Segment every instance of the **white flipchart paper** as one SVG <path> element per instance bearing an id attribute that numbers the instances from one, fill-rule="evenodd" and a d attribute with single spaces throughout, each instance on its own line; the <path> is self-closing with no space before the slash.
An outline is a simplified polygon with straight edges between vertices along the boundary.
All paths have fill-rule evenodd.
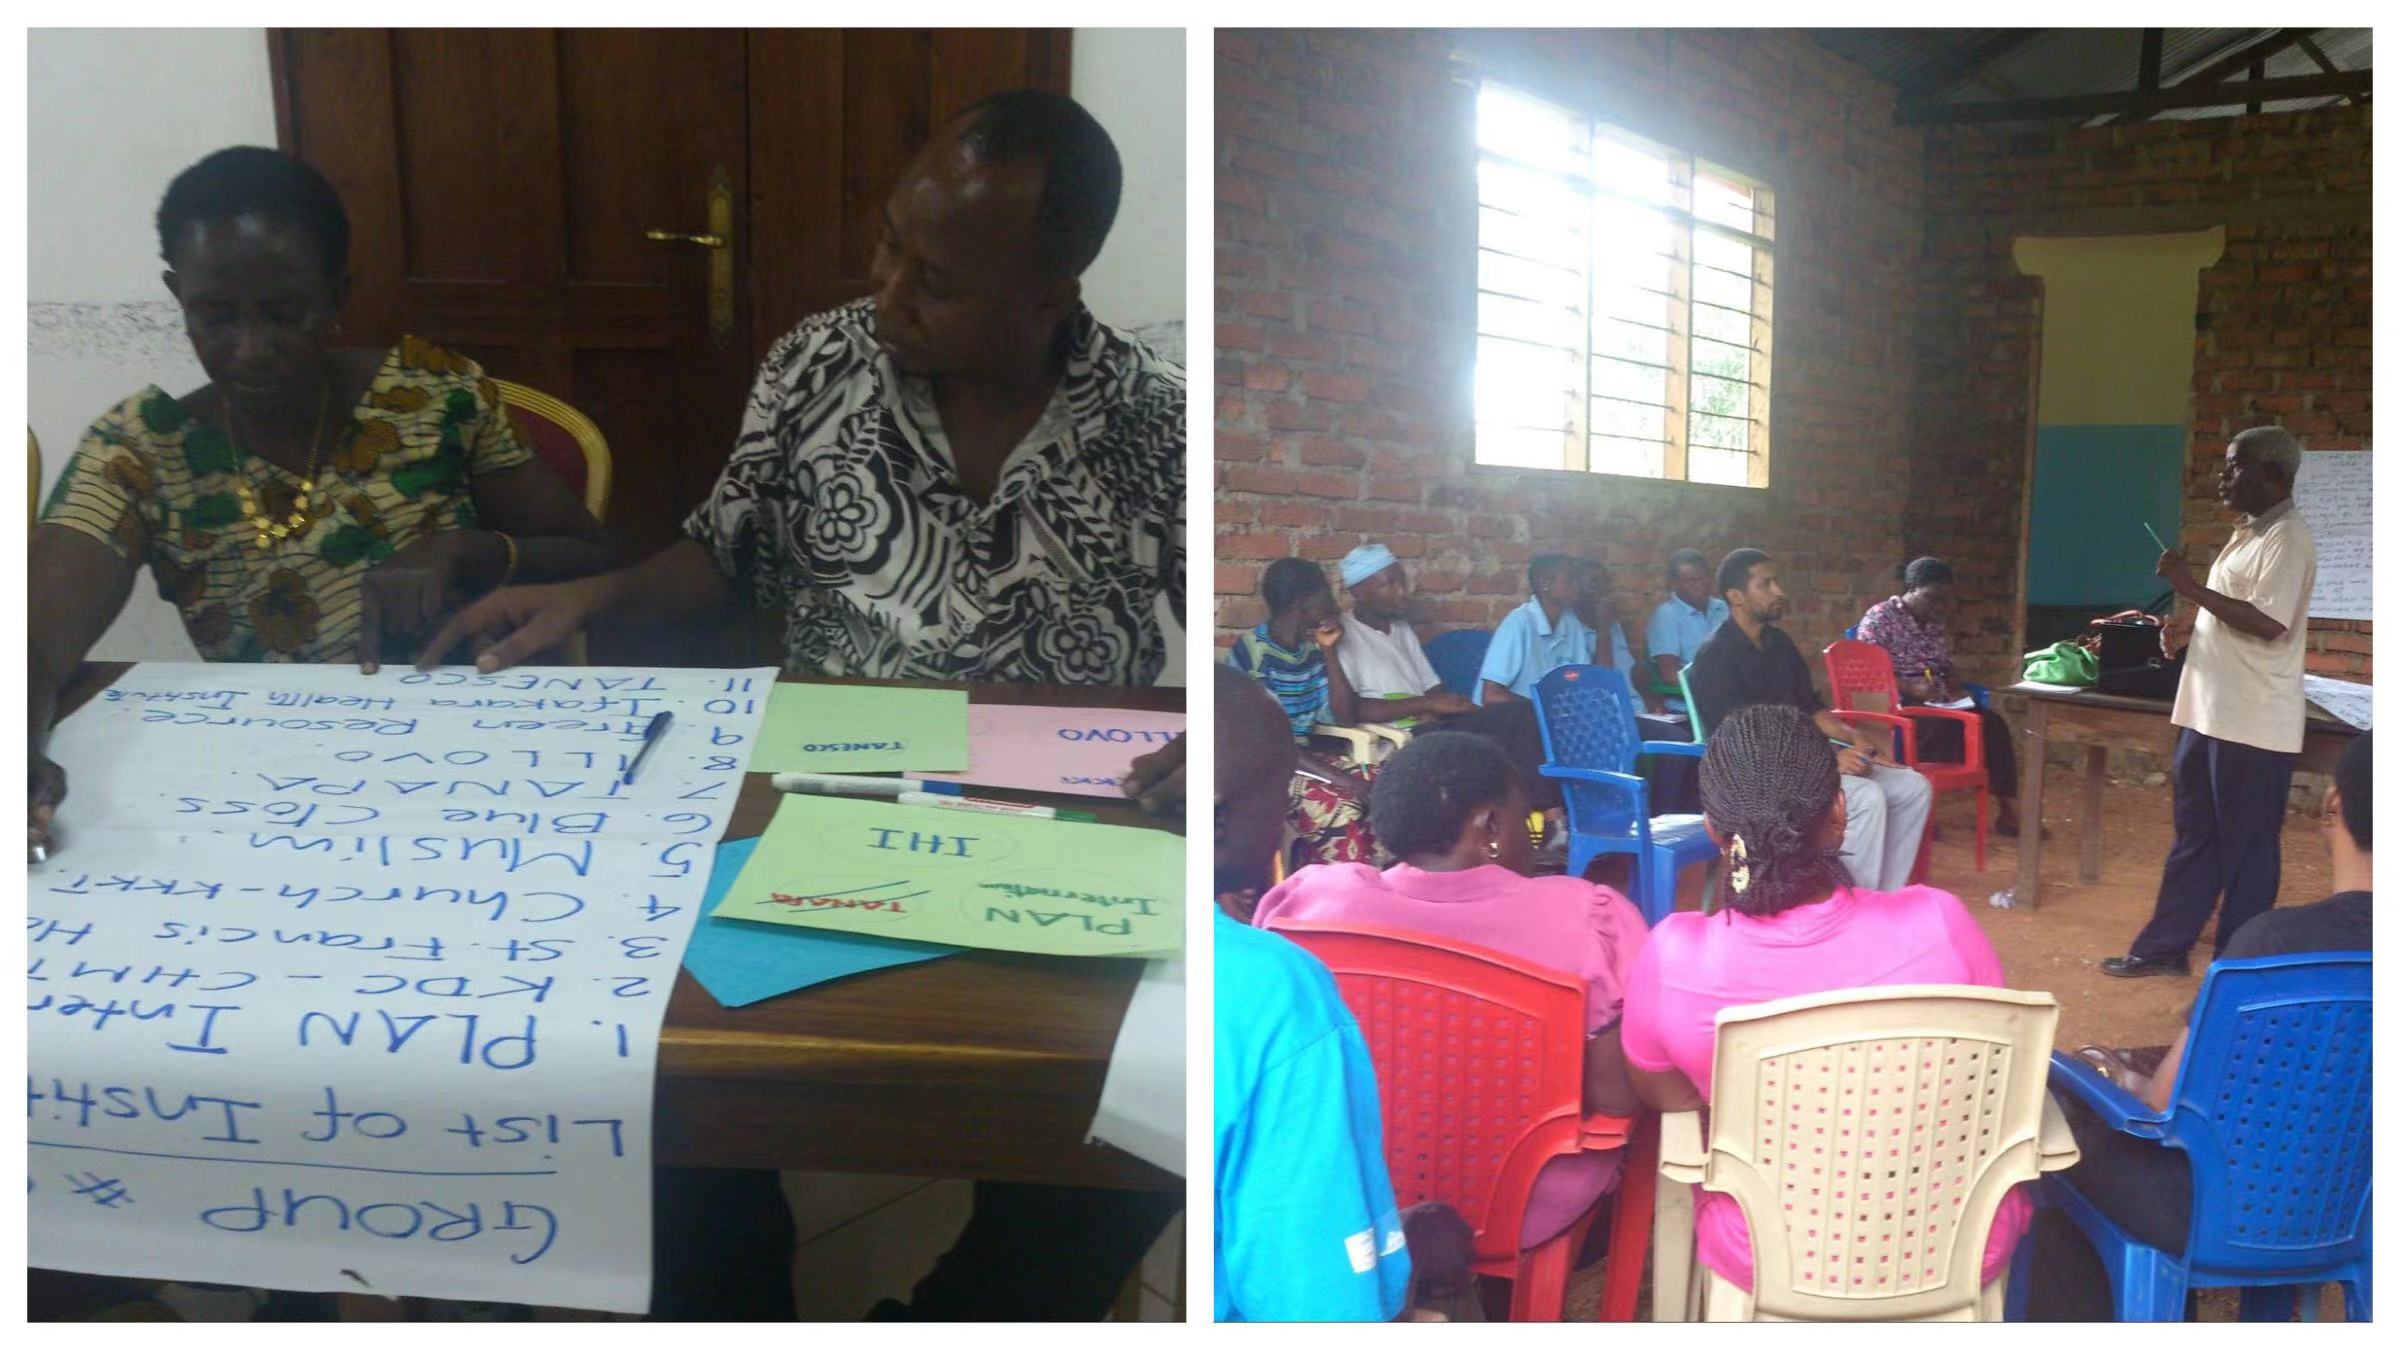
<path id="1" fill-rule="evenodd" d="M 1185 1175 L 1185 983 L 1183 958 L 1149 961 L 1133 993 L 1113 1049 L 1090 1137 L 1114 1145 L 1178 1176 Z"/>
<path id="2" fill-rule="evenodd" d="M 163 664 L 139 666 L 58 728 L 50 751 L 69 776 L 57 852 L 28 876 L 29 1264 L 107 1274 L 291 1288 L 646 1311 L 649 1295 L 652 1090 L 662 1016 L 774 676 L 771 670 L 526 669 L 495 675 L 311 666 Z M 631 787 L 618 784 L 654 712 L 674 715 Z"/>
<path id="3" fill-rule="evenodd" d="M 2311 529 L 2317 549 L 2317 574 L 2307 613 L 2313 619 L 2371 619 L 2372 501 L 2371 451 L 2322 451 L 2305 454 L 2294 488 L 2295 508 Z"/>
<path id="4" fill-rule="evenodd" d="M 2362 731 L 2371 729 L 2372 709 L 2372 685 L 2303 674 L 2304 695 L 2307 699 L 2339 720 Z"/>

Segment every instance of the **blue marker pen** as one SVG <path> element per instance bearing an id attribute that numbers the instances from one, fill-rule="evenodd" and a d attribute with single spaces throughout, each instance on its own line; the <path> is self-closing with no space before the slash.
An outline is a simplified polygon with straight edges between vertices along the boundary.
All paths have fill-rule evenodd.
<path id="1" fill-rule="evenodd" d="M 671 721 L 671 712 L 661 711 L 652 718 L 643 734 L 643 744 L 622 775 L 621 786 L 630 786 L 648 754 L 661 737 Z"/>

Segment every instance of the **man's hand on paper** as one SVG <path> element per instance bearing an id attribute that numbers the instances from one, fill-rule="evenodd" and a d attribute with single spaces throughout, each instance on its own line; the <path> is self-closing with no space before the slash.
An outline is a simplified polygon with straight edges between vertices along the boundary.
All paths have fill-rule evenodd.
<path id="1" fill-rule="evenodd" d="M 1186 780 L 1186 737 L 1179 733 L 1165 745 L 1135 759 L 1122 785 L 1125 795 L 1134 799 L 1143 812 L 1170 821 L 1181 833 L 1185 812 Z"/>
<path id="2" fill-rule="evenodd" d="M 28 806 L 29 810 L 29 850 L 45 852 L 56 847 L 53 823 L 56 809 L 66 796 L 66 775 L 60 766 L 43 754 L 35 752 L 29 758 Z"/>
<path id="3" fill-rule="evenodd" d="M 416 665 L 421 671 L 443 663 L 462 643 L 472 642 L 475 665 L 485 674 L 503 670 L 560 645 L 582 628 L 603 603 L 605 576 L 564 583 L 508 587 L 492 592 L 455 613 L 418 654 Z"/>

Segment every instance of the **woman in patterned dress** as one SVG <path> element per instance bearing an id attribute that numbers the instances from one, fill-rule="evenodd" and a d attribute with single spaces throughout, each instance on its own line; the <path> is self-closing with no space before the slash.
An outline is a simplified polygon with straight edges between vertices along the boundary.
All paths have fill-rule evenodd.
<path id="1" fill-rule="evenodd" d="M 1869 608 L 1857 628 L 1858 639 L 1883 647 L 1890 653 L 1901 701 L 1913 705 L 1953 702 L 1965 694 L 1951 657 L 1946 624 L 1956 610 L 1955 579 L 1951 567 L 1939 558 L 1921 557 L 1904 566 L 1899 577 L 1904 591 Z M 1982 741 L 1991 797 L 1997 802 L 1996 832 L 2009 837 L 2019 832 L 2015 748 L 2010 727 L 2001 713 L 1985 706 L 1976 710 L 1983 722 Z M 1924 718 L 1917 723 L 1918 749 L 1926 761 L 1956 761 L 1964 755 L 1964 736 L 1957 722 Z"/>
<path id="2" fill-rule="evenodd" d="M 383 351 L 334 346 L 347 281 L 348 222 L 330 184 L 313 169 L 276 151 L 243 147 L 212 153 L 173 180 L 157 214 L 165 276 L 209 385 L 178 398 L 152 385 L 100 415 L 63 470 L 32 535 L 29 664 L 29 827 L 42 845 L 66 782 L 45 753 L 59 691 L 122 609 L 144 565 L 208 661 L 358 662 L 370 673 L 454 607 L 511 579 L 570 579 L 610 566 L 614 550 L 580 501 L 532 458 L 476 364 L 412 336 Z"/>

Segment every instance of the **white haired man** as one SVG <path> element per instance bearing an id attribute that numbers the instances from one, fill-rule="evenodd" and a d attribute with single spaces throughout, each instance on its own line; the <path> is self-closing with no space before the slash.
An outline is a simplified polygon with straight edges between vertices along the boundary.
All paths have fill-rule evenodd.
<path id="1" fill-rule="evenodd" d="M 2119 978 L 2191 973 L 2189 954 L 2213 911 L 2218 954 L 2245 922 L 2273 906 L 2280 882 L 2280 833 L 2307 714 L 2302 682 L 2308 601 L 2315 583 L 2317 556 L 2312 531 L 2293 508 L 2292 491 L 2303 453 L 2292 436 L 2279 427 L 2243 431 L 2228 444 L 2218 479 L 2219 501 L 2240 520 L 2202 586 L 2179 551 L 2162 552 L 2156 571 L 2193 610 L 2178 615 L 2166 634 L 2170 655 L 2188 630 L 2189 648 L 2171 720 L 2180 729 L 2172 773 L 2174 837 L 2151 918 L 2125 956 L 2103 960 L 2102 972 Z"/>

